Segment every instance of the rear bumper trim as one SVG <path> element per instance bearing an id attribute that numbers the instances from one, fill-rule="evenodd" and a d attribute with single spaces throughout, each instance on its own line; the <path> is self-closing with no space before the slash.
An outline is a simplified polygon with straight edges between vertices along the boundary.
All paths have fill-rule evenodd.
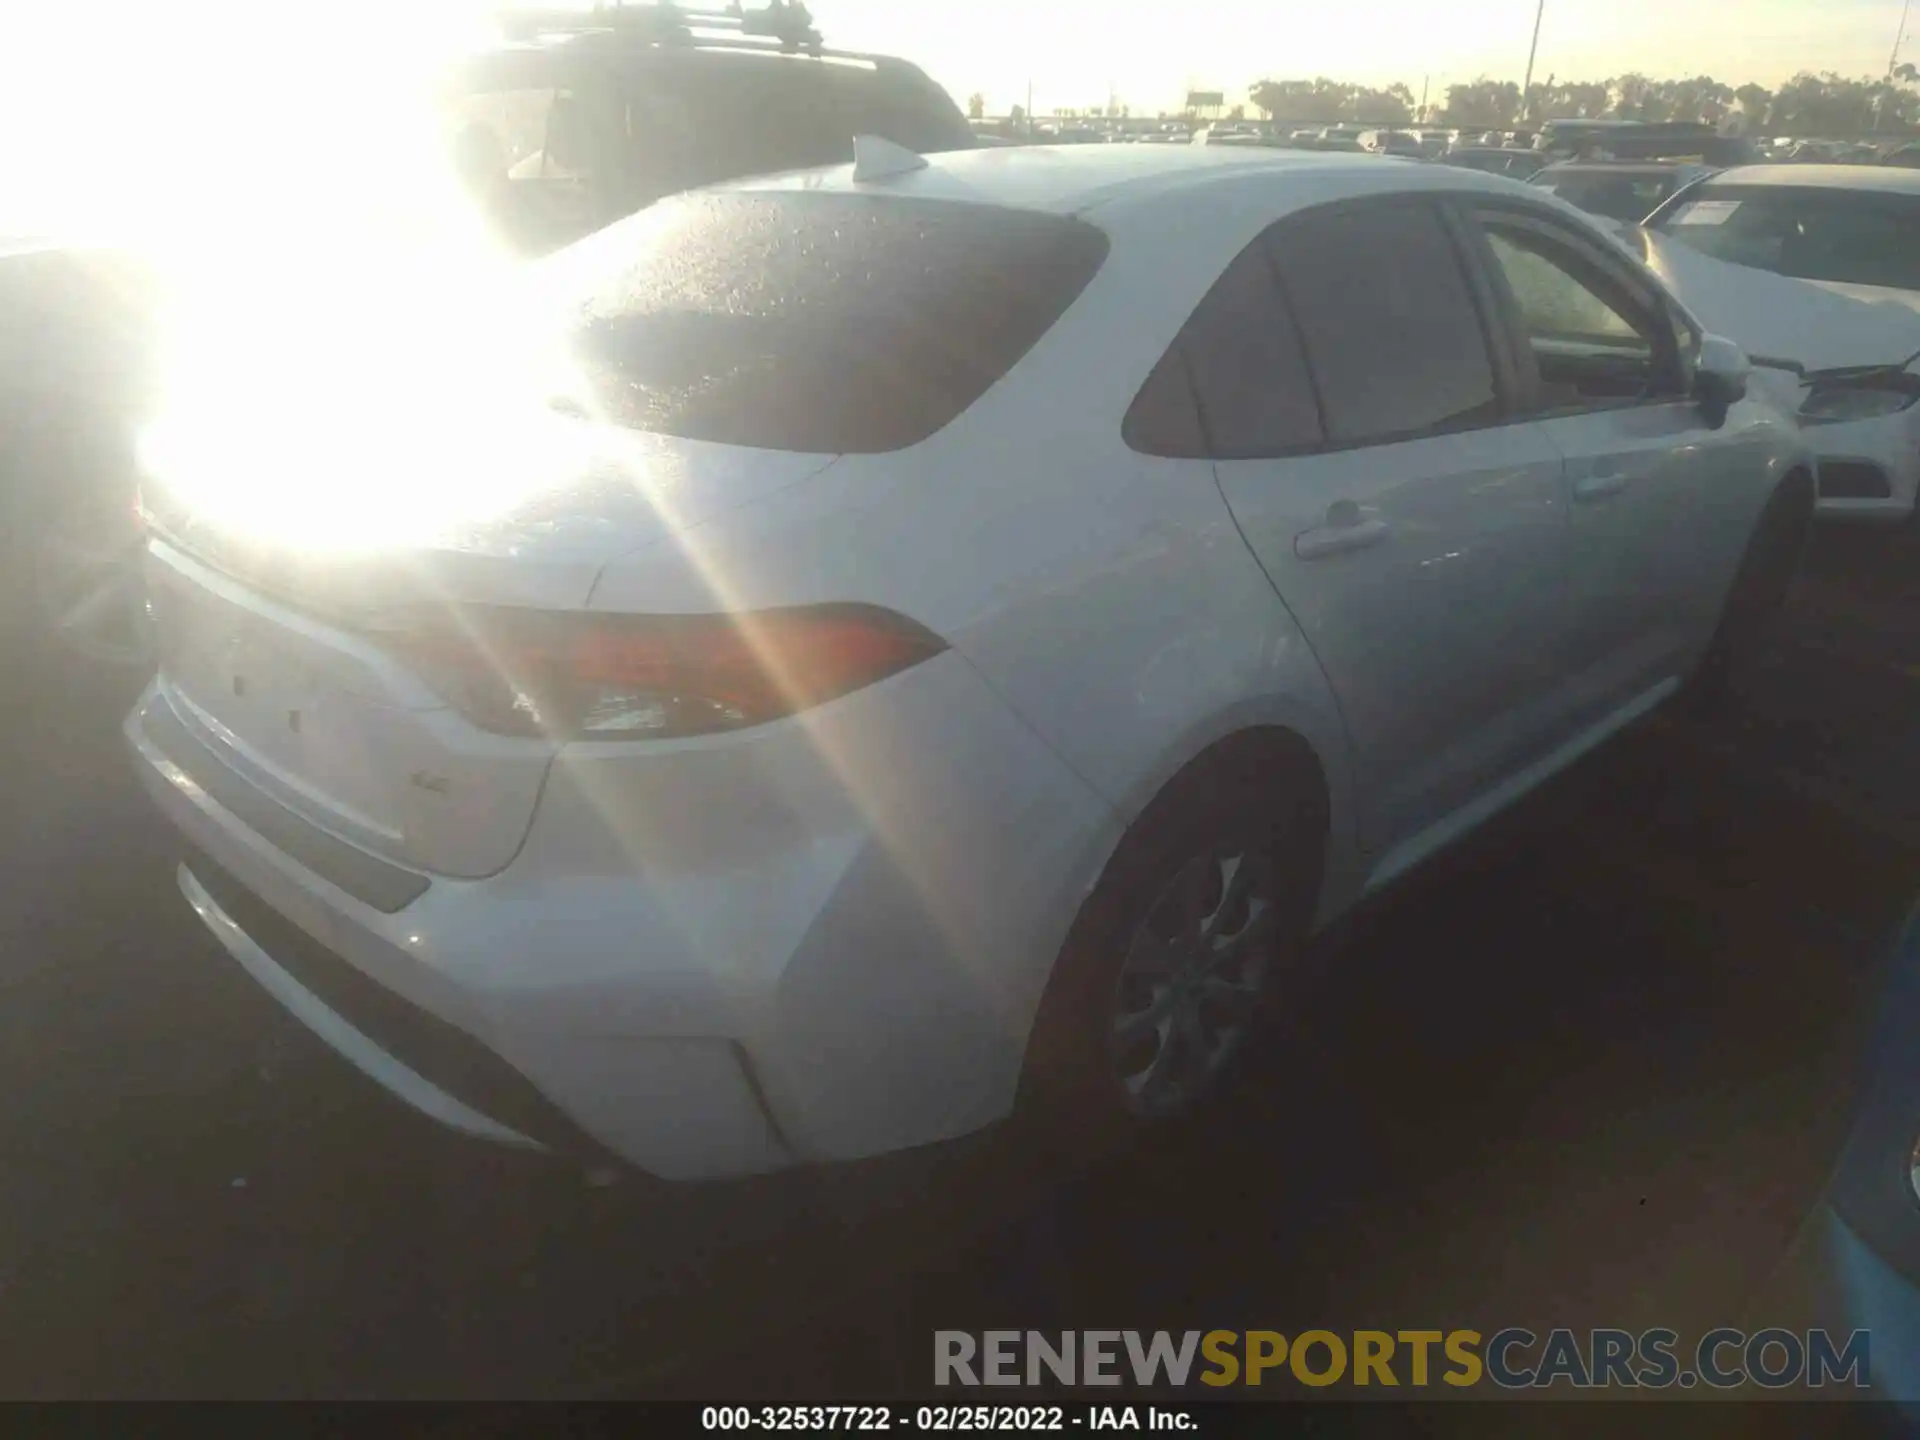
<path id="1" fill-rule="evenodd" d="M 619 1158 L 496 1049 L 446 1017 L 423 1008 L 306 933 L 212 857 L 193 846 L 181 867 L 194 886 L 187 896 L 232 954 L 296 1015 L 355 1065 L 410 1105 L 454 1128 L 594 1163 L 619 1162 Z M 324 1030 L 286 996 L 285 986 L 293 987 L 338 1024 Z M 335 1038 L 340 1025 L 360 1040 L 359 1050 L 348 1050 Z M 279 984 L 256 970 L 256 962 L 270 967 Z M 427 1091 L 444 1098 L 424 1105 L 419 1097 Z M 386 1063 L 369 1069 L 367 1050 Z M 487 1128 L 477 1129 L 468 1117 L 477 1117 Z M 235 935 L 248 943 L 236 951 Z"/>
<path id="2" fill-rule="evenodd" d="M 388 915 L 399 912 L 431 888 L 429 878 L 387 862 L 305 820 L 269 796 L 220 759 L 212 749 L 193 736 L 163 698 L 154 694 L 141 707 L 137 715 L 141 734 L 185 779 L 286 855 L 361 903 Z"/>
<path id="3" fill-rule="evenodd" d="M 178 883 L 188 902 L 236 962 L 280 1004 L 339 1055 L 402 1102 L 448 1128 L 483 1139 L 534 1150 L 545 1150 L 538 1142 L 468 1106 L 393 1057 L 278 965 L 208 892 L 185 864 L 179 868 Z"/>

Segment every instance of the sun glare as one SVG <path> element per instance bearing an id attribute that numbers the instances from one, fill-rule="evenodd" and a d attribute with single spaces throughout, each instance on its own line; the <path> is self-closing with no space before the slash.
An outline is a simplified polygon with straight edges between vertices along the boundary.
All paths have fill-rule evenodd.
<path id="1" fill-rule="evenodd" d="M 151 478 L 236 525 L 319 548 L 404 544 L 435 528 L 514 502 L 565 425 L 548 410 L 558 350 L 515 303 L 514 263 L 477 217 L 448 163 L 432 85 L 441 67 L 485 34 L 457 23 L 473 5 L 303 8 L 299 24 L 241 5 L 89 7 L 86 18 L 40 19 L 0 63 L 12 184 L 0 231 L 82 237 L 135 252 L 160 281 L 161 396 L 142 450 Z"/>

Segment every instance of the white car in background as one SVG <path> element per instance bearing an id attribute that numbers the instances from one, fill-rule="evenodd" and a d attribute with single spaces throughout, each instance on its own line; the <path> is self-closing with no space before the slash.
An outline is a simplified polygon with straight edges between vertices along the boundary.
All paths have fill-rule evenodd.
<path id="1" fill-rule="evenodd" d="M 1920 172 L 1891 167 L 1793 165 L 1739 167 L 1692 185 L 1646 219 L 1650 261 L 1706 322 L 1741 342 L 1752 354 L 1788 360 L 1815 377 L 1812 385 L 1762 376 L 1797 413 L 1820 460 L 1818 515 L 1823 519 L 1902 524 L 1912 518 L 1920 488 L 1920 348 Z"/>
<path id="2" fill-rule="evenodd" d="M 1745 395 L 1747 363 L 1578 215 L 1523 186 L 1468 170 L 1289 152 L 1081 147 L 918 156 L 864 140 L 856 166 L 761 178 L 665 201 L 556 257 L 541 274 L 577 366 L 575 387 L 523 418 L 458 396 L 439 412 L 411 394 L 363 428 L 329 396 L 324 431 L 219 402 L 175 422 L 150 498 L 152 595 L 165 661 L 125 726 L 144 784 L 190 844 L 181 888 L 229 954 L 344 1057 L 437 1121 L 502 1142 L 608 1152 L 662 1178 L 718 1177 L 876 1155 L 975 1132 L 1027 1103 L 1069 1135 L 1143 1130 L 1203 1105 L 1246 1043 L 1302 941 L 1735 653 L 1785 594 L 1812 499 L 1807 453 L 1774 407 Z M 276 503 L 261 487 L 266 453 L 289 478 Z"/>

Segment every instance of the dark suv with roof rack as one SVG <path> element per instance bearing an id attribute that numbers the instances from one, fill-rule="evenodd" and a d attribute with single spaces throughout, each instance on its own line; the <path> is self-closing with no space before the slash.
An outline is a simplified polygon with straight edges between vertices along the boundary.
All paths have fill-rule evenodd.
<path id="1" fill-rule="evenodd" d="M 1742 137 L 1721 135 L 1714 126 L 1676 122 L 1650 123 L 1630 121 L 1548 121 L 1536 141 L 1536 153 L 1561 158 L 1537 171 L 1530 180 L 1589 213 L 1623 224 L 1636 225 L 1679 192 L 1727 167 L 1749 162 L 1757 152 L 1752 142 Z"/>
<path id="2" fill-rule="evenodd" d="M 800 5 L 779 4 L 758 12 L 689 10 L 667 5 L 614 5 L 586 12 L 508 9 L 509 42 L 462 60 L 447 76 L 440 96 L 457 166 L 514 248 L 533 254 L 568 243 L 670 193 L 748 175 L 851 161 L 855 134 L 872 134 L 921 153 L 974 148 L 972 129 L 951 97 L 915 65 L 897 58 L 827 49 Z"/>
<path id="3" fill-rule="evenodd" d="M 1682 190 L 1719 172 L 1713 167 L 1689 160 L 1634 162 L 1610 161 L 1576 161 L 1547 165 L 1532 176 L 1530 181 L 1591 214 L 1629 225 L 1637 225 Z"/>

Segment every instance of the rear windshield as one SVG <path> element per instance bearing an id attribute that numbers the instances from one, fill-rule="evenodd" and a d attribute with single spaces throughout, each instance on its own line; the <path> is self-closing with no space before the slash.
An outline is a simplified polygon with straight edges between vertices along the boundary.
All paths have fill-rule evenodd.
<path id="1" fill-rule="evenodd" d="M 1714 258 L 1795 278 L 1920 291 L 1920 197 L 1812 187 L 1707 185 L 1690 190 L 1685 202 L 1660 217 L 1654 228 Z"/>
<path id="2" fill-rule="evenodd" d="M 912 446 L 957 417 L 1015 364 L 1067 309 L 1103 261 L 1108 246 L 1101 231 L 1072 218 L 972 204 L 850 195 L 763 193 L 692 194 L 663 202 L 549 260 L 546 275 L 571 318 L 571 349 L 598 406 L 616 422 L 634 429 L 741 446 L 825 453 L 876 453 Z"/>

